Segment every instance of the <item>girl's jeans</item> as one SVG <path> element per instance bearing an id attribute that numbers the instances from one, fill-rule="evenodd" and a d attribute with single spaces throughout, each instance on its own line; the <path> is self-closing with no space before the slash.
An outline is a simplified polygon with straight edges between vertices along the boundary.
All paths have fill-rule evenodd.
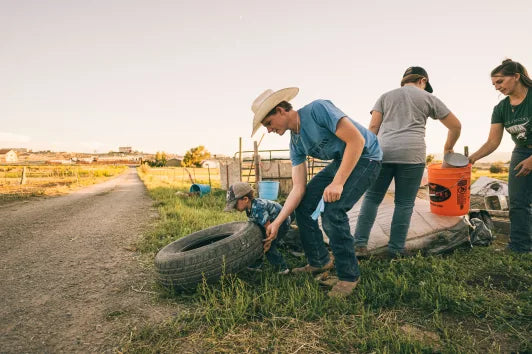
<path id="1" fill-rule="evenodd" d="M 401 253 L 403 252 L 417 193 L 420 185 L 424 170 L 426 164 L 406 164 L 384 163 L 376 181 L 367 192 L 363 201 L 357 222 L 355 233 L 355 245 L 366 247 L 369 239 L 371 229 L 374 223 L 379 205 L 382 201 L 393 178 L 395 182 L 395 197 L 394 201 L 395 205 L 391 224 L 390 239 L 388 245 L 388 251 L 393 254 Z"/>
<path id="2" fill-rule="evenodd" d="M 532 173 L 525 176 L 514 176 L 519 172 L 514 170 L 517 164 L 532 155 L 532 148 L 522 147 L 515 147 L 512 153 L 509 172 L 509 194 L 510 208 L 509 212 L 510 216 L 510 241 L 508 247 L 515 252 L 519 252 L 528 253 L 532 251 Z"/>
<path id="3" fill-rule="evenodd" d="M 347 213 L 369 187 L 378 175 L 381 163 L 364 158 L 360 159 L 344 185 L 341 197 L 338 201 L 331 203 L 326 203 L 322 217 L 322 225 L 330 241 L 330 246 L 334 255 L 337 274 L 339 279 L 345 281 L 354 281 L 359 278 L 360 272 L 354 249 L 354 240 L 351 234 Z M 322 197 L 324 190 L 333 180 L 342 161 L 334 160 L 314 177 L 307 185 L 306 192 L 296 211 L 296 218 L 304 250 L 309 264 L 314 267 L 322 267 L 329 262 L 329 253 L 323 242 L 323 235 L 316 220 L 311 219 L 311 215 Z"/>

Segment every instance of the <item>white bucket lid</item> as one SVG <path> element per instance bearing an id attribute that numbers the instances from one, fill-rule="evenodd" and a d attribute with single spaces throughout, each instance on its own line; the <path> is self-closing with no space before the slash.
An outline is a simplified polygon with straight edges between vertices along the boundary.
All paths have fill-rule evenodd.
<path id="1" fill-rule="evenodd" d="M 462 154 L 458 153 L 446 153 L 443 158 L 444 162 L 444 166 L 441 166 L 446 168 L 453 167 L 464 167 L 468 165 L 469 163 L 468 157 Z"/>

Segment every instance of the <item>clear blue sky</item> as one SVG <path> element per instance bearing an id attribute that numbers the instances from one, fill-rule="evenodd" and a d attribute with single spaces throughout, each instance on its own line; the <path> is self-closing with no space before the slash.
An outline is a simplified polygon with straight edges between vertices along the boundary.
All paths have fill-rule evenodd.
<path id="1" fill-rule="evenodd" d="M 244 149 L 252 149 L 250 103 L 266 88 L 300 87 L 300 94 L 292 101 L 296 108 L 318 98 L 330 99 L 349 116 L 367 125 L 373 104 L 381 94 L 398 86 L 403 72 L 408 66 L 419 65 L 427 68 L 434 91 L 463 123 L 463 129 L 456 151 L 468 144 L 473 151 L 487 139 L 492 108 L 502 98 L 491 85 L 489 72 L 508 56 L 532 70 L 531 26 L 532 8 L 529 1 L 375 1 L 183 1 L 0 0 L 0 147 L 23 147 L 61 151 L 104 152 L 126 145 L 145 152 L 163 151 L 181 154 L 193 146 L 204 145 L 213 153 L 232 155 L 238 150 L 238 137 L 244 137 Z M 441 152 L 447 134 L 441 123 L 429 120 L 426 139 L 429 152 Z M 268 134 L 260 144 L 263 149 L 287 148 L 289 137 Z M 513 144 L 507 133 L 498 151 L 512 151 Z M 254 138 L 259 139 L 265 130 L 261 129 Z"/>

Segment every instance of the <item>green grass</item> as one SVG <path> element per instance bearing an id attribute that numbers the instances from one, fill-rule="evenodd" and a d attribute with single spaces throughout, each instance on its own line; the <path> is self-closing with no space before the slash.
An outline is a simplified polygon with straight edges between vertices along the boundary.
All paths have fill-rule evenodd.
<path id="1" fill-rule="evenodd" d="M 175 294 L 159 289 L 158 300 L 174 302 L 178 316 L 166 322 L 133 329 L 129 338 L 123 342 L 121 350 L 125 352 L 187 352 L 191 351 L 240 352 L 341 352 L 414 353 L 450 352 L 467 353 L 532 352 L 531 334 L 532 294 L 532 256 L 517 255 L 504 250 L 506 236 L 500 235 L 493 246 L 459 250 L 447 255 L 386 260 L 370 259 L 361 261 L 362 279 L 354 295 L 345 300 L 329 299 L 325 290 L 311 276 L 281 276 L 267 270 L 259 275 L 246 273 L 224 275 L 217 284 L 199 284 L 196 292 Z M 148 257 L 153 257 L 158 249 L 175 239 L 208 226 L 245 218 L 242 214 L 222 213 L 225 193 L 218 190 L 202 198 L 176 194 L 180 187 L 151 187 L 148 182 L 148 187 L 159 208 L 161 219 L 155 230 L 145 237 L 139 247 Z M 304 265 L 305 260 L 286 254 L 290 266 Z"/>

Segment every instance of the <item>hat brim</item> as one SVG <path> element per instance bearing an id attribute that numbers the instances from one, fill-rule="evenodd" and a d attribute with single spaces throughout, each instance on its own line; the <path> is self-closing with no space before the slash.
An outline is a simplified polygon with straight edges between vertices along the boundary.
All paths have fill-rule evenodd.
<path id="1" fill-rule="evenodd" d="M 253 120 L 253 124 L 251 138 L 260 127 L 262 121 L 265 117 L 267 113 L 271 111 L 276 105 L 283 101 L 289 101 L 295 97 L 298 94 L 299 88 L 294 87 L 290 87 L 279 90 L 273 93 L 264 100 L 256 112 Z"/>
<path id="2" fill-rule="evenodd" d="M 225 209 L 224 207 L 224 212 L 230 212 L 234 210 L 235 210 L 236 202 L 237 204 L 238 199 L 236 199 L 227 203 Z"/>
<path id="3" fill-rule="evenodd" d="M 426 91 L 430 93 L 433 93 L 433 89 L 430 83 L 427 81 L 426 85 L 425 90 Z"/>

